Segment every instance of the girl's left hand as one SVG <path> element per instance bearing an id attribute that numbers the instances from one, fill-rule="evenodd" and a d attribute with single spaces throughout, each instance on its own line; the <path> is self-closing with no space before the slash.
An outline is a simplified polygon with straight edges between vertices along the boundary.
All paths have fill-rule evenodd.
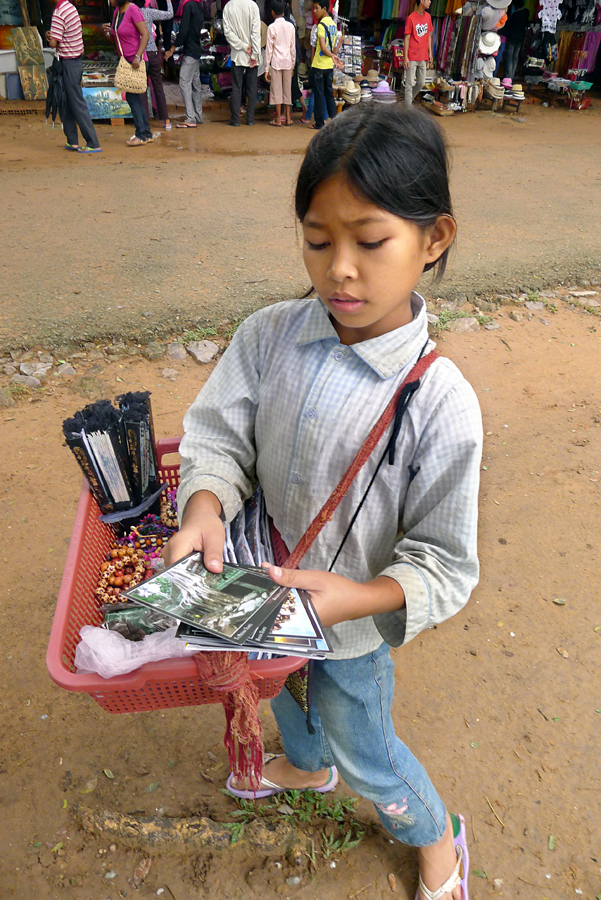
<path id="1" fill-rule="evenodd" d="M 276 583 L 286 587 L 301 589 L 308 591 L 316 611 L 323 626 L 328 627 L 350 619 L 358 618 L 371 614 L 362 607 L 366 600 L 365 586 L 333 573 L 316 570 L 285 569 L 263 563 L 269 575 Z"/>
<path id="2" fill-rule="evenodd" d="M 138 69 L 140 65 L 140 60 L 134 57 L 131 64 L 134 69 Z"/>

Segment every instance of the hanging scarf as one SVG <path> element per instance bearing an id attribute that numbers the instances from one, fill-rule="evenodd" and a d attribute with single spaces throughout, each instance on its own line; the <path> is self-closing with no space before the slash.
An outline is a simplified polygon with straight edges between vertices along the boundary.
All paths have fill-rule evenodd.
<path id="1" fill-rule="evenodd" d="M 204 652 L 193 655 L 201 683 L 220 694 L 226 717 L 226 731 L 223 744 L 227 749 L 231 770 L 237 780 L 249 777 L 252 788 L 258 789 L 262 777 L 263 757 L 262 731 L 258 713 L 259 691 L 252 679 L 249 666 L 247 652 Z"/>

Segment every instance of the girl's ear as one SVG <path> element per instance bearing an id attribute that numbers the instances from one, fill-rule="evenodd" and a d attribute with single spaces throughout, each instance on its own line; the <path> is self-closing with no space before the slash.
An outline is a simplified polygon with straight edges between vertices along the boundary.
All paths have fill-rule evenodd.
<path id="1" fill-rule="evenodd" d="M 433 225 L 427 230 L 426 235 L 427 244 L 426 253 L 426 264 L 435 263 L 449 247 L 455 238 L 457 228 L 455 220 L 451 215 L 444 215 L 438 217 Z"/>

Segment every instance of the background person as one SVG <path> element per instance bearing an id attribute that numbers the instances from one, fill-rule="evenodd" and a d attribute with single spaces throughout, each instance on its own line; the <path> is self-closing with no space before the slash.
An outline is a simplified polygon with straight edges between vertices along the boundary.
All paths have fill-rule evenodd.
<path id="1" fill-rule="evenodd" d="M 149 6 L 150 0 L 135 0 L 137 6 L 140 7 L 149 33 L 149 38 L 146 50 L 148 61 L 148 79 L 153 88 L 159 122 L 169 131 L 171 127 L 163 85 L 160 56 L 153 31 L 154 23 L 173 20 L 173 10 L 171 0 L 167 0 L 167 10 L 160 10 Z"/>
<path id="2" fill-rule="evenodd" d="M 231 66 L 232 88 L 230 96 L 230 119 L 228 124 L 235 127 L 240 126 L 240 110 L 242 98 L 242 86 L 244 82 L 247 96 L 247 104 L 246 125 L 253 126 L 257 99 L 258 65 L 261 58 L 261 23 L 259 9 L 254 0 L 229 0 L 223 11 L 224 35 L 231 48 Z"/>
<path id="3" fill-rule="evenodd" d="M 118 54 L 123 56 L 131 64 L 134 69 L 138 69 L 142 61 L 147 62 L 147 57 L 145 50 L 148 43 L 149 35 L 142 13 L 138 6 L 126 0 L 110 0 L 111 5 L 115 10 L 112 23 L 103 25 L 106 36 L 112 38 L 115 42 Z M 139 146 L 151 142 L 153 138 L 146 109 L 143 103 L 141 94 L 126 92 L 126 100 L 131 110 L 135 128 L 135 135 L 125 143 L 130 146 Z"/>
<path id="4" fill-rule="evenodd" d="M 169 60 L 175 51 L 182 52 L 183 56 L 180 68 L 179 85 L 185 107 L 186 115 L 183 123 L 177 123 L 176 128 L 194 128 L 203 123 L 202 98 L 202 87 L 200 79 L 199 61 L 202 51 L 200 39 L 200 34 L 204 24 L 204 14 L 202 4 L 197 0 L 184 0 L 184 4 L 179 8 L 182 13 L 180 26 L 175 45 L 164 56 L 165 61 Z"/>
<path id="5" fill-rule="evenodd" d="M 285 126 L 293 125 L 291 115 L 292 93 L 292 77 L 294 70 L 296 55 L 296 31 L 295 26 L 284 18 L 284 0 L 272 0 L 271 13 L 274 20 L 267 30 L 267 39 L 265 55 L 265 79 L 270 85 L 270 104 L 275 106 L 275 118 L 268 124 L 281 128 L 281 113 L 283 104 L 285 115 Z"/>
<path id="6" fill-rule="evenodd" d="M 56 48 L 61 61 L 65 96 L 65 115 L 62 123 L 66 140 L 65 149 L 87 153 L 97 153 L 101 150 L 94 126 L 82 92 L 81 83 L 83 71 L 83 55 L 84 47 L 80 17 L 74 5 L 67 0 L 58 0 L 52 18 L 50 30 L 45 34 L 51 48 Z M 86 147 L 80 147 L 78 140 L 78 126 L 86 143 Z"/>
<path id="7" fill-rule="evenodd" d="M 315 124 L 311 127 L 318 130 L 324 126 L 324 101 L 330 119 L 336 118 L 337 108 L 333 93 L 333 71 L 334 65 L 342 69 L 343 64 L 335 52 L 337 37 L 337 26 L 329 14 L 329 0 L 316 0 L 313 5 L 313 15 L 317 22 L 317 42 L 311 68 L 311 85 L 314 96 L 314 114 Z"/>
<path id="8" fill-rule="evenodd" d="M 524 0 L 514 0 L 513 10 L 504 26 L 497 32 L 505 38 L 504 67 L 505 76 L 513 80 L 516 71 L 519 55 L 529 24 L 529 10 L 524 7 Z"/>
<path id="9" fill-rule="evenodd" d="M 416 97 L 425 85 L 426 73 L 426 64 L 433 66 L 433 56 L 432 43 L 433 29 L 431 17 L 427 11 L 431 4 L 431 0 L 419 0 L 415 10 L 407 18 L 405 26 L 404 42 L 405 104 L 410 107 Z"/>

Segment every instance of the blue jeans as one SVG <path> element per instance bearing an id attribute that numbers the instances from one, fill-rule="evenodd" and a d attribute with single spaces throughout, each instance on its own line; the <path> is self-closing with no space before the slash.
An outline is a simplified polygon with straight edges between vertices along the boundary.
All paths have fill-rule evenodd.
<path id="1" fill-rule="evenodd" d="M 312 772 L 335 764 L 347 785 L 358 794 L 372 801 L 382 823 L 392 836 L 406 844 L 420 847 L 432 845 L 441 839 L 446 829 L 446 810 L 424 768 L 395 734 L 391 713 L 394 685 L 394 664 L 387 644 L 382 644 L 378 650 L 355 659 L 314 661 L 312 720 L 316 734 L 308 734 L 305 716 L 286 688 L 271 703 L 281 735 L 284 752 L 289 762 L 298 769 Z"/>
<path id="2" fill-rule="evenodd" d="M 314 111 L 315 96 L 313 91 L 311 91 L 311 94 L 308 100 L 307 107 L 307 111 L 305 116 L 305 120 L 310 122 Z M 325 103 L 325 99 L 324 97 L 323 110 L 323 116 L 324 120 L 328 118 L 327 113 L 327 109 Z"/>
<path id="3" fill-rule="evenodd" d="M 135 127 L 135 136 L 144 141 L 150 139 L 152 135 L 148 118 L 142 99 L 142 95 L 133 93 L 126 92 L 126 101 L 130 107 Z"/>
<path id="4" fill-rule="evenodd" d="M 521 44 L 514 44 L 506 42 L 505 47 L 505 66 L 504 64 L 505 75 L 513 80 L 516 70 L 518 62 L 519 54 L 521 48 Z"/>
<path id="5" fill-rule="evenodd" d="M 311 71 L 311 77 L 312 89 L 315 96 L 314 107 L 315 127 L 319 129 L 324 126 L 324 109 L 326 109 L 331 120 L 337 115 L 337 108 L 333 93 L 333 69 L 320 69 L 313 67 Z"/>

